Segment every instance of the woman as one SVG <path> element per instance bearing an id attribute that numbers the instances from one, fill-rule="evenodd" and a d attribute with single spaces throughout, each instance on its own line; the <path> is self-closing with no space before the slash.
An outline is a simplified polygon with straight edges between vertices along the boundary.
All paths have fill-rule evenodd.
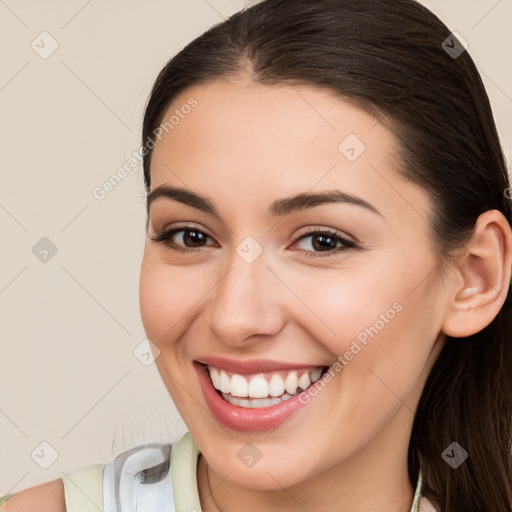
<path id="1" fill-rule="evenodd" d="M 37 505 L 39 511 L 75 510 L 280 511 L 298 510 L 496 512 L 511 510 L 512 375 L 510 333 L 512 313 L 509 292 L 512 260 L 511 208 L 507 173 L 488 98 L 474 64 L 463 45 L 434 14 L 412 0 L 266 0 L 237 14 L 198 37 L 169 61 L 156 80 L 145 112 L 142 145 L 148 210 L 147 237 L 140 278 L 140 308 L 147 336 L 153 342 L 158 370 L 190 432 L 170 447 L 148 446 L 6 499 L 2 509 L 10 512 Z"/>

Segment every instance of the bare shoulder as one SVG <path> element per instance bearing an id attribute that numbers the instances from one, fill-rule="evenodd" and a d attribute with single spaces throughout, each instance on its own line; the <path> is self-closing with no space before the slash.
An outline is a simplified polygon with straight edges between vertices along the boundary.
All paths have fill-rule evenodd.
<path id="1" fill-rule="evenodd" d="M 0 512 L 66 512 L 64 489 L 63 483 L 61 479 L 57 479 L 52 481 L 35 486 L 0 498 Z"/>

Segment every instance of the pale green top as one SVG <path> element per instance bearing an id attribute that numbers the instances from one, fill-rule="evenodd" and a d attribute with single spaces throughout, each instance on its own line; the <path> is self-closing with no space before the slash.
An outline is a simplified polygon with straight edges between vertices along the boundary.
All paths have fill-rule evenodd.
<path id="1" fill-rule="evenodd" d="M 198 459 L 200 452 L 188 431 L 177 443 L 172 453 L 171 468 L 172 487 L 175 501 L 176 512 L 188 512 L 192 511 L 201 512 L 196 476 Z M 66 512 L 103 512 L 103 494 L 102 481 L 104 464 L 97 464 L 65 474 L 63 478 L 65 492 Z M 421 495 L 422 475 L 420 471 L 412 506 L 410 512 L 436 512 L 432 505 Z"/>

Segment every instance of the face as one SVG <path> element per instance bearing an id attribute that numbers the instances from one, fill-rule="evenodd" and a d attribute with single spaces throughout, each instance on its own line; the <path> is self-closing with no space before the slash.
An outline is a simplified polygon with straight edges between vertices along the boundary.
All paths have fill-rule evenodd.
<path id="1" fill-rule="evenodd" d="M 414 410 L 442 340 L 441 324 L 446 302 L 428 229 L 429 197 L 424 190 L 398 176 L 397 146 L 390 131 L 368 114 L 328 91 L 311 87 L 267 86 L 240 81 L 219 81 L 185 90 L 165 112 L 163 123 L 178 109 L 183 115 L 157 143 L 152 156 L 151 192 L 168 185 L 201 197 L 210 208 L 183 195 L 161 194 L 150 203 L 148 231 L 140 278 L 140 313 L 148 337 L 159 349 L 156 365 L 172 398 L 203 456 L 214 470 L 239 486 L 269 490 L 299 484 L 327 470 L 366 458 L 407 448 Z M 274 393 L 279 403 L 255 401 L 256 408 L 228 403 L 231 395 L 246 393 L 259 397 Z M 217 387 L 223 388 L 224 398 L 213 387 L 205 363 L 210 363 Z M 313 200 L 288 200 L 301 194 L 328 194 Z M 152 241 L 152 237 L 175 230 L 165 241 Z M 281 400 L 282 384 L 293 398 Z M 308 387 L 308 381 L 322 371 L 323 377 Z M 259 460 L 251 468 L 247 455 Z M 182 108 L 193 99 L 194 108 Z"/>

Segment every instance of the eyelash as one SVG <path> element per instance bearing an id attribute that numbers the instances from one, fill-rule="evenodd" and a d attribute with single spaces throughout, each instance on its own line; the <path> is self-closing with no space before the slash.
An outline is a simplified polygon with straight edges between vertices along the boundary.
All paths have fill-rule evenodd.
<path id="1" fill-rule="evenodd" d="M 328 235 L 330 237 L 335 239 L 343 244 L 343 247 L 339 247 L 330 251 L 320 252 L 306 250 L 302 250 L 307 257 L 326 257 L 341 253 L 357 247 L 355 243 L 342 236 L 339 232 L 327 228 L 321 229 L 313 227 L 309 229 L 298 238 L 295 243 L 314 234 Z M 150 236 L 151 240 L 158 243 L 162 243 L 172 250 L 177 252 L 184 253 L 191 251 L 201 251 L 204 247 L 193 248 L 191 247 L 186 248 L 169 241 L 173 235 L 181 231 L 186 232 L 194 231 L 203 234 L 210 238 L 208 234 L 192 226 L 180 226 L 168 230 L 164 230 L 157 234 Z"/>

